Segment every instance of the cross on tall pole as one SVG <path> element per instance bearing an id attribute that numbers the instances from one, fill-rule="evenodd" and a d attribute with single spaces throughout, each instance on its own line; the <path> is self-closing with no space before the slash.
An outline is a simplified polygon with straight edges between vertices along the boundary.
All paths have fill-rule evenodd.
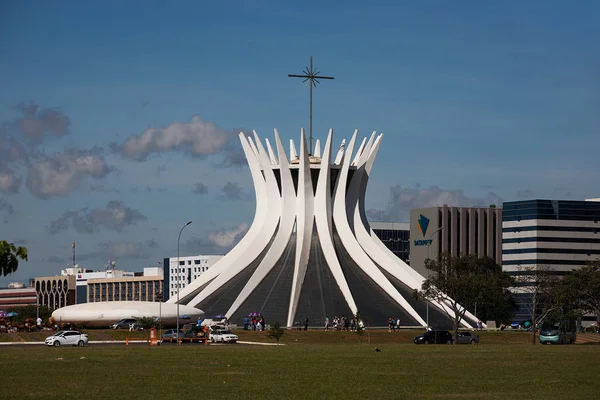
<path id="1" fill-rule="evenodd" d="M 335 77 L 323 76 L 319 75 L 320 71 L 313 69 L 312 56 L 310 56 L 310 67 L 305 67 L 303 75 L 289 74 L 288 73 L 288 77 L 299 78 L 304 78 L 303 82 L 308 83 L 310 90 L 310 126 L 309 133 L 310 131 L 309 148 L 310 149 L 309 154 L 312 155 L 313 153 L 312 123 L 312 92 L 313 86 L 316 87 L 320 83 L 318 79 L 324 79 L 333 80 Z"/>

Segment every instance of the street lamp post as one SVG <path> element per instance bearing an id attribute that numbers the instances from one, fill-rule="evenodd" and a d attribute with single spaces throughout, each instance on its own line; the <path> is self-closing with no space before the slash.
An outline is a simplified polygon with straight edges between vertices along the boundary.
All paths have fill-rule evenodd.
<path id="1" fill-rule="evenodd" d="M 427 259 L 430 259 L 430 250 L 432 237 L 443 229 L 443 227 L 440 227 L 435 231 L 431 234 L 427 240 Z M 429 328 L 429 300 L 427 300 L 426 317 L 427 328 Z"/>
<path id="2" fill-rule="evenodd" d="M 189 221 L 182 227 L 179 233 L 177 245 L 177 277 L 179 278 L 180 276 L 180 239 L 183 229 L 192 223 L 192 221 Z M 177 331 L 176 329 L 177 335 L 177 344 L 179 347 L 179 299 L 180 285 L 179 280 L 178 278 L 177 280 L 177 320 L 176 325 Z"/>
<path id="3" fill-rule="evenodd" d="M 158 319 L 159 325 L 159 338 L 162 338 L 162 303 L 163 295 L 162 291 L 160 292 L 156 292 L 156 298 L 159 302 L 159 321 Z"/>

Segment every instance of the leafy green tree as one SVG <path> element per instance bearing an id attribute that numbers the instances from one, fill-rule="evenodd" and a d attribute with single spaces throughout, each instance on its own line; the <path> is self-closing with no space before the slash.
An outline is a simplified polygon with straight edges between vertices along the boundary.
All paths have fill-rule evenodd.
<path id="1" fill-rule="evenodd" d="M 285 333 L 284 329 L 280 326 L 279 322 L 276 322 L 275 324 L 271 326 L 268 332 L 267 337 L 272 338 L 276 340 L 276 342 L 279 342 L 281 338 Z"/>
<path id="2" fill-rule="evenodd" d="M 559 295 L 563 308 L 569 310 L 577 317 L 587 313 L 594 313 L 600 318 L 600 259 L 598 259 L 588 265 L 573 271 L 565 276 L 562 280 Z"/>
<path id="3" fill-rule="evenodd" d="M 421 290 L 414 290 L 414 297 L 445 305 L 445 312 L 453 323 L 455 337 L 467 311 L 473 312 L 476 304 L 499 304 L 509 301 L 510 295 L 508 288 L 513 284 L 514 280 L 507 274 L 502 269 L 494 260 L 488 257 L 479 258 L 473 255 L 455 256 L 445 253 L 434 259 L 426 259 L 425 268 L 432 272 L 422 284 Z"/>
<path id="4" fill-rule="evenodd" d="M 19 262 L 19 259 L 26 261 L 28 257 L 26 248 L 21 246 L 16 247 L 14 243 L 10 243 L 4 240 L 0 240 L 0 271 L 4 277 L 17 271 Z"/>
<path id="5" fill-rule="evenodd" d="M 153 317 L 141 317 L 136 319 L 136 324 L 140 326 L 144 329 L 149 329 L 157 326 L 157 322 L 155 318 Z"/>

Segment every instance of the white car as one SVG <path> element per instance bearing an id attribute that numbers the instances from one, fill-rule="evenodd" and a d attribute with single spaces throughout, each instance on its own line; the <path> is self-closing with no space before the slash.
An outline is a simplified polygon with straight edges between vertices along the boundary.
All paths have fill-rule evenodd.
<path id="1" fill-rule="evenodd" d="M 214 344 L 214 342 L 229 343 L 233 343 L 237 342 L 238 338 L 238 336 L 232 333 L 231 330 L 223 329 L 217 329 L 212 332 L 211 333 L 211 340 Z"/>
<path id="2" fill-rule="evenodd" d="M 45 343 L 46 345 L 51 346 L 58 347 L 62 345 L 71 346 L 77 346 L 81 347 L 88 344 L 88 334 L 83 334 L 78 331 L 59 331 L 53 335 L 46 338 Z"/>

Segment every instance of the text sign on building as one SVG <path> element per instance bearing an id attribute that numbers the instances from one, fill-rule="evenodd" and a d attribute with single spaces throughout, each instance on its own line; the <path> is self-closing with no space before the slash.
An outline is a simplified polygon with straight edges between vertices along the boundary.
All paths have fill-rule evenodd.
<path id="1" fill-rule="evenodd" d="M 432 239 L 428 239 L 430 240 L 414 240 L 414 245 L 417 246 L 430 246 L 432 243 Z"/>

